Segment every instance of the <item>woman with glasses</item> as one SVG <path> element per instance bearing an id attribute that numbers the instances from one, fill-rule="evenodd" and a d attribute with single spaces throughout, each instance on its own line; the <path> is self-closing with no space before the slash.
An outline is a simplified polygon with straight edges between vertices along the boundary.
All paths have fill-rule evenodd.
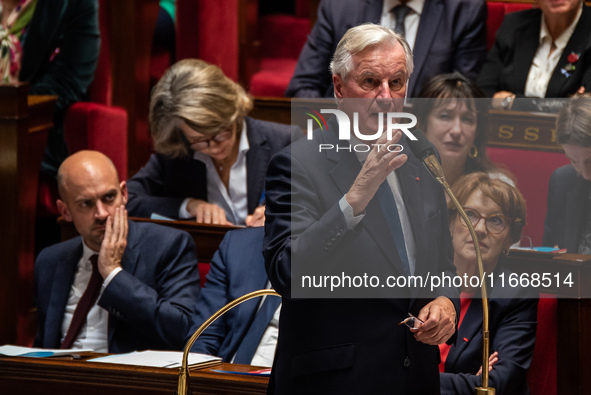
<path id="1" fill-rule="evenodd" d="M 150 127 L 156 153 L 152 155 L 148 163 L 128 182 L 129 198 L 128 209 L 131 216 L 149 217 L 154 213 L 168 217 L 184 219 L 195 218 L 198 223 L 262 226 L 264 222 L 264 183 L 267 164 L 273 154 L 291 143 L 291 126 L 256 120 L 246 116 L 253 107 L 253 100 L 242 87 L 225 76 L 220 68 L 200 60 L 186 59 L 171 66 L 152 91 L 150 106 Z"/>
<path id="2" fill-rule="evenodd" d="M 490 354 L 491 367 L 489 377 L 489 386 L 495 388 L 497 395 L 529 393 L 526 381 L 527 372 L 533 355 L 537 320 L 537 295 L 524 288 L 510 286 L 508 280 L 511 272 L 498 263 L 501 255 L 508 252 L 509 247 L 520 239 L 522 230 L 525 224 L 526 206 L 522 195 L 515 187 L 481 172 L 476 172 L 464 176 L 455 183 L 452 189 L 474 227 L 478 238 L 486 277 L 492 273 L 494 281 L 488 283 L 489 310 Z M 440 372 L 441 394 L 473 394 L 475 387 L 481 385 L 482 349 L 482 303 L 480 289 L 464 281 L 461 291 L 461 313 L 459 319 L 457 340 L 454 346 L 440 345 L 441 359 Z M 475 250 L 468 228 L 451 203 L 448 203 L 450 228 L 454 250 L 454 262 L 458 277 L 479 277 Z M 504 287 L 499 280 L 504 277 Z"/>
<path id="3" fill-rule="evenodd" d="M 486 151 L 486 127 L 487 108 L 483 101 L 484 95 L 474 83 L 458 72 L 448 74 L 441 74 L 430 80 L 423 88 L 419 94 L 420 100 L 414 101 L 413 113 L 417 116 L 419 128 L 423 130 L 426 137 L 437 149 L 440 155 L 443 169 L 449 184 L 453 185 L 462 175 L 478 171 L 487 172 L 494 176 L 512 184 L 510 177 L 494 165 L 488 158 Z"/>

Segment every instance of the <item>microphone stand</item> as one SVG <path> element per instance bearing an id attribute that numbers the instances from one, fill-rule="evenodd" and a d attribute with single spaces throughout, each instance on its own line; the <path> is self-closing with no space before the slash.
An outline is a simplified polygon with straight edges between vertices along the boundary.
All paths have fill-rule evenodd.
<path id="1" fill-rule="evenodd" d="M 488 386 L 489 376 L 489 345 L 490 341 L 488 323 L 489 325 L 489 316 L 487 290 L 486 283 L 484 280 L 484 272 L 481 253 L 477 236 L 473 226 L 457 199 L 452 192 L 450 186 L 446 181 L 443 171 L 439 162 L 434 154 L 430 152 L 426 152 L 422 155 L 417 153 L 414 145 L 412 149 L 415 154 L 424 164 L 432 176 L 441 184 L 467 226 L 470 232 L 473 242 L 475 250 L 480 278 L 482 279 L 481 291 L 483 311 L 483 342 L 482 377 L 482 382 L 481 386 L 475 388 L 475 395 L 495 395 L 495 389 Z M 421 131 L 415 130 L 414 135 L 420 140 L 419 133 L 426 142 L 426 139 Z"/>
<path id="2" fill-rule="evenodd" d="M 176 395 L 189 395 L 189 389 L 188 380 L 189 376 L 188 365 L 188 356 L 191 348 L 198 337 L 216 320 L 232 308 L 246 301 L 263 295 L 280 296 L 274 289 L 264 289 L 251 292 L 236 299 L 227 304 L 215 313 L 200 326 L 191 337 L 185 346 L 183 354 L 182 363 L 180 370 Z"/>

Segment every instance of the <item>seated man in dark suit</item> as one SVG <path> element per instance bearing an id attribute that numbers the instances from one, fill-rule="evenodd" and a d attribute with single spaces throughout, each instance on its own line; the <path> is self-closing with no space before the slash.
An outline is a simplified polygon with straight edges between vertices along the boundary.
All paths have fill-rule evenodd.
<path id="1" fill-rule="evenodd" d="M 348 29 L 365 22 L 378 23 L 404 34 L 413 51 L 415 68 L 407 90 L 408 97 L 415 97 L 420 91 L 423 85 L 436 75 L 456 71 L 474 80 L 478 75 L 486 57 L 486 23 L 487 11 L 485 1 L 481 0 L 337 0 L 322 0 L 318 10 L 318 19 L 299 57 L 294 74 L 290 82 L 285 95 L 289 97 L 333 97 L 333 90 L 329 65 L 338 43 Z"/>
<path id="2" fill-rule="evenodd" d="M 591 255 L 591 95 L 585 93 L 584 97 L 572 99 L 560 113 L 557 122 L 557 140 L 572 163 L 553 171 L 549 184 L 547 210 L 544 229 L 543 246 L 556 246 L 567 249 L 569 253 L 575 253 Z"/>
<path id="3" fill-rule="evenodd" d="M 147 223 L 128 222 L 124 204 L 128 201 L 125 181 L 120 182 L 114 165 L 107 157 L 97 151 L 81 151 L 65 159 L 58 172 L 58 185 L 61 198 L 57 202 L 61 215 L 68 221 L 72 221 L 81 236 L 44 249 L 35 262 L 36 304 L 38 311 L 38 328 L 34 345 L 46 348 L 91 348 L 98 352 L 118 353 L 146 349 L 181 350 L 195 310 L 195 302 L 199 294 L 199 276 L 194 242 L 188 234 L 174 229 Z"/>
<path id="4" fill-rule="evenodd" d="M 271 367 L 273 360 L 277 337 L 280 299 L 274 296 L 268 296 L 263 299 L 246 301 L 235 307 L 219 318 L 198 338 L 192 348 L 192 352 L 199 352 L 222 357 L 224 362 L 230 362 Z M 269 283 L 265 270 L 262 248 L 264 228 L 258 227 L 228 232 L 222 242 L 212 261 L 206 284 L 197 303 L 197 316 L 187 339 L 211 316 L 226 304 L 250 292 L 268 287 Z M 272 304 L 267 308 L 261 308 L 267 304 Z"/>

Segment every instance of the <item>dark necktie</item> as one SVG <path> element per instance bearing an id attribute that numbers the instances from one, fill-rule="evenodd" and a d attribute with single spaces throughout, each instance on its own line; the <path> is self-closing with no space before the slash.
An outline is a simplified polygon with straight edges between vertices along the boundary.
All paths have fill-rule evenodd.
<path id="1" fill-rule="evenodd" d="M 90 310 L 96 301 L 100 291 L 103 280 L 98 269 L 98 255 L 95 254 L 89 259 L 92 265 L 93 271 L 90 280 L 86 289 L 79 301 L 76 308 L 70 325 L 64 340 L 59 348 L 66 349 L 71 348 L 83 325 Z"/>
<path id="2" fill-rule="evenodd" d="M 585 225 L 582 232 L 580 240 L 578 249 L 578 253 L 581 254 L 591 255 L 591 195 L 591 182 L 588 182 L 589 186 L 588 190 L 589 196 L 587 208 L 587 216 Z"/>
<path id="3" fill-rule="evenodd" d="M 393 8 L 392 12 L 394 13 L 396 25 L 394 29 L 395 32 L 404 36 L 405 34 L 405 24 L 404 24 L 406 16 L 412 11 L 408 6 L 404 5 L 399 5 Z"/>
<path id="4" fill-rule="evenodd" d="M 250 365 L 262 337 L 281 302 L 279 297 L 267 295 L 267 296 L 263 304 L 257 313 L 254 320 L 243 339 L 237 351 L 233 363 Z"/>
<path id="5" fill-rule="evenodd" d="M 380 186 L 376 194 L 382 210 L 385 219 L 387 223 L 395 243 L 399 255 L 404 267 L 406 275 L 410 275 L 410 268 L 405 243 L 404 237 L 396 203 L 389 185 L 386 179 Z"/>

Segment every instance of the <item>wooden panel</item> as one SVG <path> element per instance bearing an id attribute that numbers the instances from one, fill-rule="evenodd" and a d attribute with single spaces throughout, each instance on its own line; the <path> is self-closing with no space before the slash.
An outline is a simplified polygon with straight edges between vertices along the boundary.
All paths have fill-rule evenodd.
<path id="1" fill-rule="evenodd" d="M 110 48 L 112 79 L 112 99 L 113 105 L 125 108 L 128 114 L 128 173 L 131 177 L 148 161 L 152 148 L 152 144 L 148 126 L 150 69 L 150 62 L 152 39 L 159 8 L 159 0 L 108 0 L 109 13 L 108 30 L 108 37 Z"/>
<path id="2" fill-rule="evenodd" d="M 490 110 L 488 122 L 488 145 L 493 147 L 525 149 L 530 150 L 556 152 L 562 152 L 562 148 L 557 144 L 555 127 L 556 119 L 556 114 L 527 112 Z M 251 114 L 254 118 L 286 124 L 294 123 L 305 131 L 307 117 L 305 108 L 309 106 L 317 109 L 320 101 L 314 101 L 309 103 L 304 100 L 285 98 L 256 97 L 254 109 Z M 322 108 L 336 108 L 335 100 L 331 99 L 323 99 Z M 291 119 L 293 114 L 295 118 Z"/>
<path id="3" fill-rule="evenodd" d="M 177 389 L 178 369 L 168 368 L 155 368 L 86 362 L 82 360 L 68 360 L 25 358 L 5 358 L 0 358 L 0 393 L 39 394 L 55 395 L 72 394 L 99 395 L 116 395 L 175 394 Z M 268 378 L 266 377 L 219 373 L 209 369 L 197 370 L 192 369 L 190 373 L 190 388 L 193 394 L 266 394 Z M 259 369 L 244 365 L 223 364 L 213 369 L 246 372 Z"/>
<path id="4" fill-rule="evenodd" d="M 562 148 L 557 144 L 556 133 L 556 114 L 542 113 L 534 113 L 511 111 L 503 111 L 489 110 L 488 146 L 497 147 L 526 149 L 555 152 L 562 152 Z"/>
<path id="5" fill-rule="evenodd" d="M 0 195 L 0 225 L 0 292 L 0 343 L 17 343 L 17 320 L 26 320 L 28 309 L 33 306 L 34 230 L 38 179 L 39 169 L 47 139 L 47 133 L 53 125 L 53 107 L 57 98 L 52 96 L 28 97 L 29 84 L 0 85 L 0 184 L 5 192 Z"/>
<path id="6" fill-rule="evenodd" d="M 511 250 L 509 256 L 504 258 L 511 269 L 518 273 L 549 273 L 553 275 L 557 273 L 562 276 L 571 272 L 574 283 L 574 288 L 564 286 L 556 287 L 556 283 L 549 289 L 542 289 L 542 293 L 554 293 L 559 297 L 558 304 L 557 373 L 558 395 L 578 395 L 589 394 L 586 376 L 591 369 L 591 339 L 588 334 L 591 333 L 591 300 L 587 298 L 590 292 L 589 287 L 591 277 L 591 256 L 587 255 L 545 253 L 533 251 L 521 251 Z"/>

